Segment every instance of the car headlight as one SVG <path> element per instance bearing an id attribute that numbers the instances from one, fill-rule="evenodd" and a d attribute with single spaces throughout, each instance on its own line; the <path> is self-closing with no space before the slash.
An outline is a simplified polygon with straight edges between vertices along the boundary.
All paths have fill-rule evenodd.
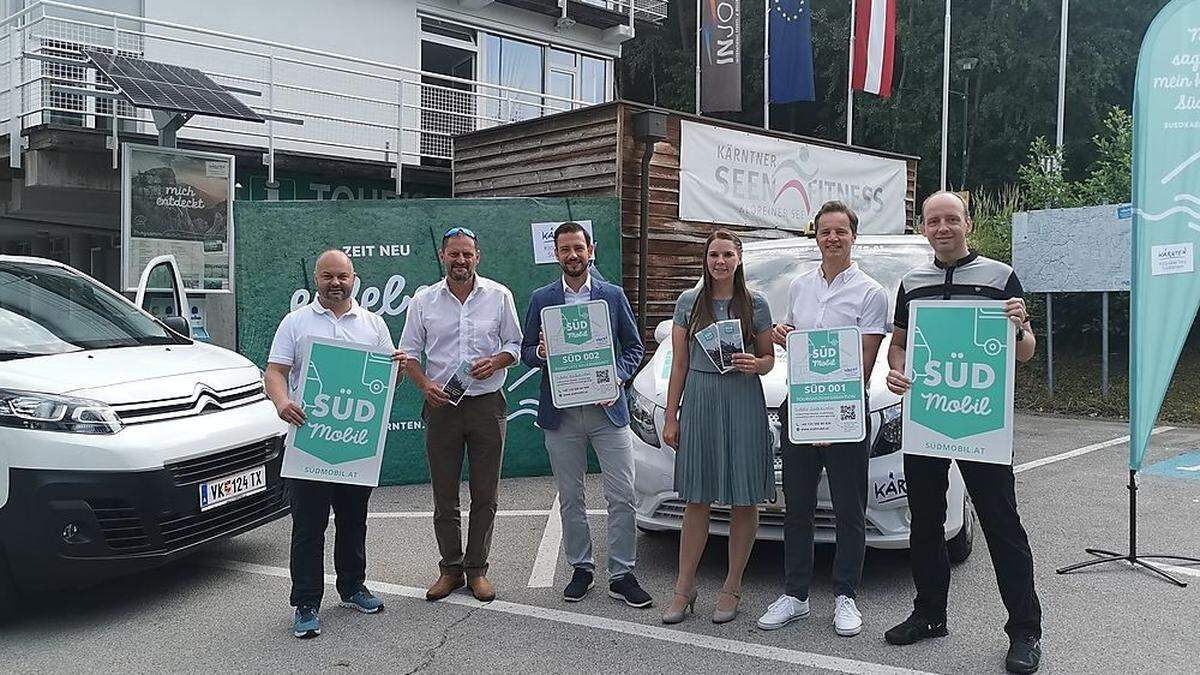
<path id="1" fill-rule="evenodd" d="M 105 403 L 86 399 L 31 392 L 7 390 L 0 389 L 0 427 L 87 434 L 112 434 L 121 430 L 124 426 L 117 413 Z"/>
<path id="2" fill-rule="evenodd" d="M 652 401 L 638 393 L 636 389 L 631 389 L 632 395 L 629 399 L 630 419 L 630 427 L 643 442 L 653 447 L 660 447 L 660 442 L 655 423 L 655 413 L 657 407 Z"/>
<path id="3" fill-rule="evenodd" d="M 881 410 L 882 425 L 871 452 L 871 458 L 890 454 L 900 450 L 902 438 L 902 403 L 897 403 Z"/>

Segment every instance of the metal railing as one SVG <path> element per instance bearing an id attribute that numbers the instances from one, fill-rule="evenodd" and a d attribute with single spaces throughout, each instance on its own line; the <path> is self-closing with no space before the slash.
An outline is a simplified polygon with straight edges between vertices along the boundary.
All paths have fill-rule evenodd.
<path id="1" fill-rule="evenodd" d="M 199 68 L 220 84 L 260 92 L 260 96 L 236 95 L 254 110 L 278 118 L 289 118 L 302 122 L 299 126 L 276 120 L 257 123 L 206 117 L 191 120 L 180 130 L 179 137 L 263 149 L 270 182 L 274 180 L 274 154 L 282 150 L 392 163 L 399 188 L 400 165 L 430 158 L 451 161 L 454 135 L 590 105 L 585 101 L 424 71 L 415 68 L 196 27 L 45 0 L 41 0 L 0 22 L 0 133 L 18 140 L 22 129 L 54 122 L 110 131 L 115 168 L 119 133 L 157 133 L 149 111 L 134 108 L 124 102 L 78 93 L 78 89 L 106 90 L 112 88 L 93 67 L 48 61 L 44 56 L 83 60 L 82 50 L 88 49 Z M 20 143 L 10 143 L 10 165 L 20 166 Z"/>

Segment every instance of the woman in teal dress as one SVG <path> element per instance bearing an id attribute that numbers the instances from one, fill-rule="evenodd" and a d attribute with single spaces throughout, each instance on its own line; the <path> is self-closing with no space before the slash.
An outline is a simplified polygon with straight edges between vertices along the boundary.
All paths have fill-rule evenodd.
<path id="1" fill-rule="evenodd" d="M 672 335 L 673 360 L 668 390 L 664 441 L 676 450 L 675 490 L 686 503 L 680 542 L 679 568 L 674 597 L 663 616 L 664 623 L 682 622 L 685 610 L 694 608 L 696 570 L 707 541 L 711 503 L 731 506 L 732 514 L 728 544 L 728 572 L 722 589 L 718 594 L 712 621 L 723 624 L 737 616 L 742 576 L 755 540 L 758 523 L 758 504 L 773 496 L 774 478 L 767 413 L 760 375 L 770 372 L 774 364 L 770 312 L 766 297 L 748 290 L 741 265 L 742 249 L 740 238 L 724 229 L 713 232 L 706 242 L 703 284 L 682 294 L 676 305 Z M 733 370 L 722 374 L 694 336 L 716 320 L 739 319 L 746 350 L 733 356 Z"/>

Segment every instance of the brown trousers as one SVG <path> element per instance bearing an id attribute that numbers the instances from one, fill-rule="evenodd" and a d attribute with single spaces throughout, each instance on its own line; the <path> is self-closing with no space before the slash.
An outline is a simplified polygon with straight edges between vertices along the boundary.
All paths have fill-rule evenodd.
<path id="1" fill-rule="evenodd" d="M 434 530 L 441 557 L 439 566 L 443 574 L 477 577 L 486 575 L 497 502 L 497 496 L 507 422 L 507 405 L 502 391 L 473 397 L 464 397 L 458 405 L 436 408 L 426 405 L 423 414 L 426 424 L 426 447 L 434 499 Z M 470 511 L 465 556 L 462 545 L 459 492 L 465 451 L 469 466 Z"/>

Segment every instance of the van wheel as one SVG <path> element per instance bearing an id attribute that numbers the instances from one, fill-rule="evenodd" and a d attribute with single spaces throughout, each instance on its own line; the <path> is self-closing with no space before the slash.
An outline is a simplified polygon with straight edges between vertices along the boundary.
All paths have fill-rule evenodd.
<path id="1" fill-rule="evenodd" d="M 0 556 L 0 623 L 10 620 L 15 616 L 18 596 L 17 590 L 15 584 L 9 571 L 7 562 L 1 554 Z"/>
<path id="2" fill-rule="evenodd" d="M 948 556 L 951 564 L 959 564 L 964 562 L 970 557 L 973 547 L 973 541 L 976 524 L 976 519 L 970 499 L 966 498 L 963 505 L 963 526 L 957 535 L 947 542 Z"/>

